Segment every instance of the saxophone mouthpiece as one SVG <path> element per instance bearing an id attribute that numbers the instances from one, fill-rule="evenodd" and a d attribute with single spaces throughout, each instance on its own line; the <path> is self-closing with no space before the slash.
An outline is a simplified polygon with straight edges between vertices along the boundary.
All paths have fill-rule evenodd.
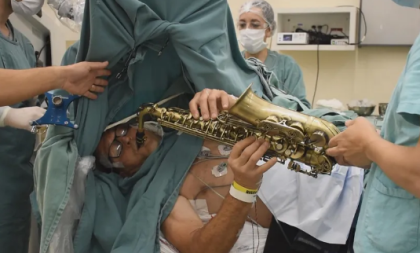
<path id="1" fill-rule="evenodd" d="M 147 138 L 146 137 L 144 131 L 142 132 L 137 132 L 136 137 L 136 142 L 139 148 L 140 146 L 141 148 L 142 144 L 143 146 Z"/>

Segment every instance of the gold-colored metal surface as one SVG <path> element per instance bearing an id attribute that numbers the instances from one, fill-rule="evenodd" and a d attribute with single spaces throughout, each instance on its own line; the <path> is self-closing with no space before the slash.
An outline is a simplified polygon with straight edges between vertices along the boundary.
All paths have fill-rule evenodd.
<path id="1" fill-rule="evenodd" d="M 284 164 L 287 159 L 291 160 L 288 166 L 289 169 L 315 177 L 319 174 L 330 174 L 335 160 L 325 154 L 330 139 L 340 132 L 334 125 L 327 121 L 290 110 L 275 105 L 257 96 L 249 87 L 242 95 L 228 112 L 222 112 L 217 119 L 207 121 L 194 119 L 189 111 L 177 108 L 162 108 L 155 104 L 143 105 L 139 110 L 139 123 L 138 130 L 140 138 L 144 132 L 143 125 L 147 116 L 151 116 L 163 126 L 206 139 L 210 139 L 226 145 L 232 146 L 239 141 L 251 136 L 265 139 L 272 144 L 264 159 L 266 160 L 272 157 L 277 157 L 278 161 Z M 300 165 L 293 161 L 299 161 L 311 167 L 310 171 L 302 170 Z"/>
<path id="2" fill-rule="evenodd" d="M 36 146 L 34 150 L 34 151 L 38 151 L 42 144 L 45 140 L 47 131 L 48 130 L 48 126 L 46 125 L 42 125 L 38 126 L 33 126 L 31 132 L 36 135 Z"/>

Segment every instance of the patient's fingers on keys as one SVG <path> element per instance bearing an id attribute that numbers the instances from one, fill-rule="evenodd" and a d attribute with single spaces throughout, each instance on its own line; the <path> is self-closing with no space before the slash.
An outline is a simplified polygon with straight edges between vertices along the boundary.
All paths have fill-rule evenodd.
<path id="1" fill-rule="evenodd" d="M 212 90 L 209 95 L 208 98 L 208 103 L 210 111 L 211 117 L 212 119 L 216 119 L 218 115 L 219 111 L 218 107 L 219 109 L 218 103 L 220 99 L 220 91 L 216 90 Z"/>
<path id="2" fill-rule="evenodd" d="M 249 137 L 239 142 L 234 145 L 231 152 L 228 159 L 232 161 L 238 158 L 242 154 L 243 150 L 251 144 L 256 140 L 256 138 L 252 136 L 253 137 Z"/>
<path id="3" fill-rule="evenodd" d="M 190 112 L 195 119 L 198 119 L 199 118 L 198 105 L 198 101 L 199 95 L 198 92 L 190 102 L 189 105 Z"/>
<path id="4" fill-rule="evenodd" d="M 268 142 L 263 139 L 259 139 L 258 141 L 259 145 L 258 149 L 253 152 L 248 161 L 247 166 L 254 167 L 261 158 L 267 151 L 269 147 L 270 147 Z"/>
<path id="5" fill-rule="evenodd" d="M 202 94 L 202 92 L 197 92 L 194 96 L 192 100 L 190 101 L 189 106 L 190 111 L 192 115 L 195 119 L 198 119 L 200 116 L 199 108 L 200 104 L 200 98 Z"/>
<path id="6" fill-rule="evenodd" d="M 199 106 L 202 118 L 205 120 L 208 120 L 209 118 L 209 114 L 208 99 L 210 94 L 210 90 L 208 89 L 204 89 L 201 93 L 199 100 Z"/>
<path id="7" fill-rule="evenodd" d="M 227 110 L 229 106 L 229 95 L 227 93 L 223 92 L 222 96 L 221 94 L 221 99 L 222 109 Z"/>
<path id="8" fill-rule="evenodd" d="M 262 174 L 269 170 L 270 168 L 274 166 L 277 161 L 277 158 L 275 157 L 273 157 L 264 164 L 258 167 L 258 169 L 257 169 L 259 174 Z"/>
<path id="9" fill-rule="evenodd" d="M 249 161 L 254 153 L 258 150 L 263 143 L 261 140 L 254 140 L 254 142 L 249 144 L 243 151 L 239 158 L 238 157 L 239 163 L 239 164 L 243 165 L 246 167 L 248 167 L 250 163 L 249 162 Z M 255 163 L 250 167 L 255 167 L 256 163 Z"/>

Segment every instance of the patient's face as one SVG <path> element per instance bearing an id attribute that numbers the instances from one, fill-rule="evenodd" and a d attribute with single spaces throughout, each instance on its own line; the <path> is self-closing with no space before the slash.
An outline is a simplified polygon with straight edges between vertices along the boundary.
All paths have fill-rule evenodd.
<path id="1" fill-rule="evenodd" d="M 108 157 L 112 163 L 119 163 L 123 165 L 123 168 L 119 168 L 121 176 L 131 176 L 135 174 L 150 154 L 153 153 L 160 143 L 160 137 L 149 131 L 145 131 L 146 140 L 142 146 L 139 146 L 136 141 L 137 128 L 126 125 L 121 125 L 108 130 L 103 134 L 96 151 L 96 155 Z"/>

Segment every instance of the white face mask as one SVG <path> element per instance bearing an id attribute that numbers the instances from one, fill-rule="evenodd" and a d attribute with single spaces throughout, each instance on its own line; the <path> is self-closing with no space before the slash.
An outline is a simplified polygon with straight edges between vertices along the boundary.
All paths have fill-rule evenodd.
<path id="1" fill-rule="evenodd" d="M 245 50 L 251 54 L 254 54 L 259 52 L 265 48 L 267 47 L 267 45 L 264 41 L 264 40 L 266 29 L 242 29 L 244 30 L 240 30 L 240 41 L 241 45 L 245 48 Z"/>
<path id="2" fill-rule="evenodd" d="M 11 3 L 13 11 L 18 14 L 31 16 L 36 14 L 42 9 L 44 2 L 44 0 L 23 0 L 19 2 L 15 0 L 11 0 Z"/>

